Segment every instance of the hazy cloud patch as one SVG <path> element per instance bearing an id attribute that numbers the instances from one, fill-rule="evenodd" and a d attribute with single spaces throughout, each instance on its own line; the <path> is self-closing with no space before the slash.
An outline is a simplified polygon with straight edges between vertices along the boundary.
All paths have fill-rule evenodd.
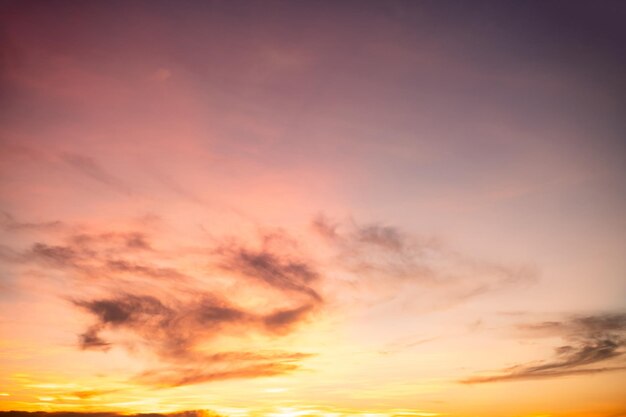
<path id="1" fill-rule="evenodd" d="M 313 232 L 329 245 L 334 254 L 334 264 L 358 277 L 356 284 L 366 282 L 375 287 L 397 287 L 411 292 L 411 288 L 426 290 L 433 295 L 428 301 L 432 308 L 448 307 L 485 293 L 510 287 L 534 282 L 538 275 L 536 269 L 527 265 L 512 265 L 480 259 L 459 252 L 435 238 L 418 236 L 395 227 L 378 223 L 360 224 L 353 220 L 342 222 L 330 219 L 323 215 L 318 215 L 311 223 Z M 402 296 L 402 290 L 397 293 Z"/>
<path id="2" fill-rule="evenodd" d="M 107 171 L 93 158 L 82 155 L 70 153 L 65 153 L 61 155 L 61 159 L 67 164 L 82 174 L 125 195 L 129 195 L 132 193 L 130 187 L 123 181 Z"/>
<path id="3" fill-rule="evenodd" d="M 7 231 L 55 231 L 64 227 L 64 223 L 60 221 L 32 222 L 22 222 L 17 220 L 14 216 L 9 213 L 2 211 L 0 214 L 0 224 L 3 229 Z"/>

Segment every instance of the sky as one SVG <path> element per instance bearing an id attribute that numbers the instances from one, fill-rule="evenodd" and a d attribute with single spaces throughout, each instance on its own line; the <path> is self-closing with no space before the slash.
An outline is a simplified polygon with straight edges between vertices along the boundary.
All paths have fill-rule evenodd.
<path id="1" fill-rule="evenodd" d="M 182 417 L 617 417 L 626 415 L 626 138 L 626 28 L 626 4 L 621 1 L 325 1 L 4 1 L 0 7 L 0 410 L 40 412 L 3 414 L 8 417 L 74 416 L 111 417 L 144 413 Z"/>

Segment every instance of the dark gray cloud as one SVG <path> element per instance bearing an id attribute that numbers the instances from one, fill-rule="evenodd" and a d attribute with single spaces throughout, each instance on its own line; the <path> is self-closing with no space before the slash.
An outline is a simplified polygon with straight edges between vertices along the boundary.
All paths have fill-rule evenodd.
<path id="1" fill-rule="evenodd" d="M 286 309 L 276 309 L 263 313 L 247 311 L 211 294 L 195 294 L 190 300 L 171 297 L 160 299 L 154 296 L 121 293 L 114 297 L 89 300 L 75 300 L 73 304 L 94 316 L 97 321 L 79 336 L 81 349 L 108 350 L 113 344 L 103 339 L 101 332 L 119 332 L 131 336 L 133 341 L 158 356 L 161 363 L 170 364 L 164 369 L 149 370 L 134 378 L 138 382 L 159 386 L 175 386 L 226 379 L 274 375 L 292 371 L 299 367 L 299 361 L 309 355 L 301 353 L 285 352 L 256 353 L 244 351 L 240 352 L 219 352 L 207 353 L 206 349 L 216 338 L 226 335 L 237 335 L 243 331 L 272 334 L 291 332 L 296 326 L 307 320 L 315 306 L 309 305 Z M 199 344 L 203 345 L 203 350 L 198 349 Z"/>
<path id="2" fill-rule="evenodd" d="M 336 243 L 340 243 L 354 247 L 355 246 L 372 247 L 398 253 L 406 252 L 410 250 L 411 243 L 408 235 L 397 228 L 392 226 L 375 223 L 367 224 L 358 224 L 352 221 L 350 225 L 345 225 L 330 219 L 322 214 L 314 218 L 311 224 L 314 231 L 323 237 Z"/>
<path id="3" fill-rule="evenodd" d="M 517 365 L 503 370 L 495 374 L 471 377 L 460 382 L 468 384 L 559 377 L 573 375 L 601 373 L 626 369 L 626 365 L 622 363 L 615 364 L 612 360 L 621 356 L 626 348 L 626 314 L 603 314 L 599 315 L 576 317 L 562 321 L 548 321 L 540 323 L 524 324 L 517 327 L 522 331 L 541 336 L 559 336 L 571 343 L 557 347 L 553 359 L 532 364 Z M 607 366 L 597 367 L 589 366 L 607 362 Z"/>
<path id="4" fill-rule="evenodd" d="M 141 342 L 149 347 L 162 357 L 182 360 L 193 355 L 192 349 L 195 342 L 218 331 L 221 325 L 241 323 L 249 319 L 246 313 L 222 301 L 206 295 L 201 299 L 178 305 L 173 301 L 168 305 L 154 296 L 127 294 L 123 293 L 114 297 L 86 301 L 82 300 L 74 301 L 75 305 L 92 314 L 98 321 L 86 332 L 92 337 L 100 339 L 99 332 L 106 330 L 130 330 Z"/>
<path id="5" fill-rule="evenodd" d="M 190 279 L 187 275 L 173 267 L 155 265 L 151 263 L 153 259 L 159 260 L 151 243 L 145 234 L 138 232 L 111 232 L 94 234 L 86 233 L 71 234 L 60 243 L 51 244 L 42 242 L 34 242 L 30 248 L 20 252 L 7 250 L 2 258 L 8 261 L 20 263 L 32 263 L 64 270 L 74 273 L 78 276 L 93 279 L 105 279 L 112 280 L 125 277 L 143 277 L 168 281 Z M 153 256 L 141 256 L 148 252 Z"/>
<path id="6" fill-rule="evenodd" d="M 126 294 L 114 299 L 103 299 L 91 301 L 82 301 L 76 302 L 76 305 L 84 308 L 97 316 L 100 321 L 103 325 L 109 325 L 131 324 L 140 320 L 143 316 L 148 315 L 155 316 L 159 315 L 163 316 L 171 312 L 157 299 L 150 296 L 136 296 Z"/>
<path id="7" fill-rule="evenodd" d="M 102 326 L 95 325 L 86 330 L 85 332 L 79 335 L 79 344 L 81 349 L 86 350 L 100 350 L 105 351 L 110 350 L 111 344 L 103 339 L 99 336 L 99 332 L 102 330 Z"/>
<path id="8" fill-rule="evenodd" d="M 34 243 L 29 250 L 23 253 L 23 261 L 35 260 L 52 262 L 60 266 L 78 265 L 81 261 L 92 260 L 103 261 L 116 255 L 127 255 L 137 252 L 153 250 L 145 234 L 138 232 L 112 232 L 94 234 L 86 233 L 70 234 L 63 240 L 62 244 L 52 244 L 40 242 Z"/>
<path id="9" fill-rule="evenodd" d="M 199 293 L 187 300 L 182 300 L 171 297 L 162 300 L 154 296 L 121 293 L 114 297 L 88 300 L 74 300 L 73 303 L 96 318 L 96 322 L 82 337 L 86 336 L 99 348 L 104 341 L 99 336 L 100 331 L 122 329 L 129 330 L 140 339 L 142 343 L 151 348 L 164 358 L 178 360 L 185 360 L 189 358 L 197 358 L 194 348 L 197 342 L 207 340 L 216 335 L 230 333 L 237 327 L 243 327 L 247 330 L 256 331 L 283 332 L 306 320 L 314 309 L 315 305 L 306 305 L 290 308 L 272 309 L 264 313 L 250 312 L 233 305 L 226 300 L 211 294 Z M 87 344 L 84 348 L 92 347 Z"/>
<path id="10" fill-rule="evenodd" d="M 311 264 L 300 260 L 291 259 L 285 256 L 280 256 L 267 250 L 251 250 L 240 247 L 235 247 L 222 250 L 224 268 L 231 271 L 261 282 L 281 291 L 286 291 L 304 294 L 317 302 L 322 302 L 321 296 L 312 286 L 319 278 L 319 274 Z"/>
<path id="11" fill-rule="evenodd" d="M 43 243 L 35 243 L 28 252 L 23 255 L 27 259 L 32 259 L 51 265 L 59 267 L 67 267 L 76 266 L 82 256 L 73 248 L 68 246 L 54 245 L 50 245 Z"/>
<path id="12" fill-rule="evenodd" d="M 510 368 L 511 373 L 505 373 L 498 375 L 472 377 L 461 381 L 463 384 L 471 384 L 497 382 L 528 380 L 550 378 L 573 376 L 582 375 L 587 375 L 625 370 L 626 370 L 626 366 L 615 366 L 611 367 L 575 369 L 565 369 L 553 370 L 549 372 L 534 372 L 531 370 L 520 369 L 519 371 L 514 368 Z"/>

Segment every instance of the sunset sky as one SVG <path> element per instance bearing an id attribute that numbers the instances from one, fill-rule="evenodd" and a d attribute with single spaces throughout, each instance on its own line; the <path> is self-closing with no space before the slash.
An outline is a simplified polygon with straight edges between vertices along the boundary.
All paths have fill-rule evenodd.
<path id="1" fill-rule="evenodd" d="M 17 1 L 3 0 L 0 13 L 0 410 L 101 412 L 127 414 L 207 410 L 181 416 L 268 417 L 626 417 L 626 1 L 324 1 Z"/>

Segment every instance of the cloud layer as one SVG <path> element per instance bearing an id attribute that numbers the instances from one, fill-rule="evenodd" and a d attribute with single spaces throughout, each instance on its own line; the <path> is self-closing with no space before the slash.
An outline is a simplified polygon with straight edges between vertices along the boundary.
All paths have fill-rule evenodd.
<path id="1" fill-rule="evenodd" d="M 72 285 L 89 291 L 63 295 L 79 313 L 91 318 L 91 323 L 77 336 L 80 350 L 108 351 L 119 346 L 152 364 L 131 379 L 135 383 L 161 387 L 187 385 L 227 379 L 280 375 L 300 369 L 304 360 L 315 353 L 315 346 L 305 352 L 275 349 L 269 342 L 306 328 L 307 324 L 341 306 L 338 298 L 323 292 L 336 287 L 333 276 L 349 277 L 361 296 L 375 300 L 382 297 L 422 297 L 431 303 L 419 305 L 422 310 L 446 308 L 478 295 L 532 279 L 532 271 L 488 262 L 459 254 L 435 239 L 420 238 L 394 227 L 377 223 L 337 222 L 322 216 L 315 217 L 307 234 L 296 237 L 278 229 L 257 231 L 255 238 L 232 236 L 215 237 L 195 247 L 179 248 L 163 243 L 153 229 L 140 227 L 103 230 L 83 225 L 57 227 L 59 222 L 19 223 L 7 213 L 4 228 L 12 233 L 35 232 L 34 240 L 22 248 L 4 248 L 4 260 L 11 264 L 55 273 Z M 248 347 L 251 339 L 257 340 L 254 350 Z"/>

